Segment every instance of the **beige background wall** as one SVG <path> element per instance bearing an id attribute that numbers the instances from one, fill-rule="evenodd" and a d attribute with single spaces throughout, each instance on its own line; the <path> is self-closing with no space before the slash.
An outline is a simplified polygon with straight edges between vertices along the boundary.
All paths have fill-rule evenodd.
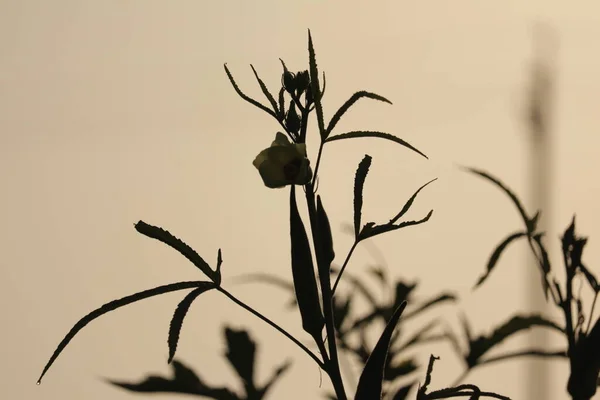
<path id="1" fill-rule="evenodd" d="M 171 314 L 183 292 L 149 300 L 108 315 L 87 327 L 62 355 L 39 388 L 34 381 L 57 343 L 79 317 L 109 300 L 160 284 L 201 277 L 196 270 L 170 248 L 137 234 L 131 225 L 140 219 L 172 230 L 213 263 L 219 246 L 223 249 L 225 278 L 256 270 L 288 277 L 287 192 L 265 189 L 250 162 L 272 139 L 278 125 L 237 97 L 225 76 L 222 65 L 226 61 L 242 87 L 251 94 L 260 95 L 248 64 L 252 62 L 270 87 L 278 87 L 281 56 L 294 71 L 307 66 L 306 28 L 313 32 L 319 65 L 327 74 L 326 117 L 357 89 L 370 90 L 392 99 L 394 106 L 364 102 L 349 113 L 338 129 L 378 129 L 396 133 L 430 155 L 430 162 L 383 141 L 338 142 L 325 150 L 320 189 L 337 232 L 336 251 L 344 255 L 351 241 L 338 227 L 352 219 L 352 181 L 357 164 L 366 152 L 375 157 L 366 187 L 365 219 L 383 221 L 421 184 L 435 176 L 441 179 L 421 195 L 410 217 L 418 218 L 433 207 L 436 213 L 429 224 L 375 240 L 397 275 L 420 279 L 422 297 L 450 287 L 464 295 L 462 306 L 478 330 L 504 319 L 515 310 L 528 311 L 521 278 L 527 247 L 518 245 L 510 250 L 484 291 L 469 292 L 494 245 L 521 223 L 508 201 L 490 185 L 456 170 L 457 163 L 478 166 L 502 178 L 523 196 L 527 195 L 528 139 L 521 115 L 532 52 L 531 31 L 536 20 L 554 25 L 560 39 L 555 126 L 555 157 L 553 229 L 549 236 L 555 238 L 576 210 L 580 232 L 591 236 L 585 260 L 597 273 L 600 185 L 597 177 L 600 9 L 596 1 L 343 1 L 50 1 L 0 1 L 0 265 L 2 329 L 0 333 L 2 398 L 9 399 L 128 399 L 136 396 L 108 387 L 99 377 L 137 379 L 149 372 L 166 373 L 166 335 Z M 214 292 L 201 297 L 186 320 L 178 354 L 212 382 L 227 382 L 233 376 L 222 357 L 221 322 L 251 328 L 261 347 L 259 376 L 264 377 L 283 354 L 294 359 L 294 367 L 274 390 L 272 399 L 316 399 L 320 375 L 313 363 L 285 339 Z M 526 359 L 475 371 L 468 381 L 524 400 L 524 371 L 542 364 Z M 231 286 L 231 290 L 301 338 L 299 319 L 279 305 L 288 299 L 281 291 L 262 286 Z M 460 373 L 460 366 L 447 346 L 441 346 L 433 385 L 446 386 Z M 566 362 L 554 362 L 550 399 L 565 399 Z M 361 248 L 350 268 L 356 272 L 372 258 Z M 445 310 L 448 321 L 456 326 L 456 312 Z M 518 339 L 506 347 L 519 347 Z"/>

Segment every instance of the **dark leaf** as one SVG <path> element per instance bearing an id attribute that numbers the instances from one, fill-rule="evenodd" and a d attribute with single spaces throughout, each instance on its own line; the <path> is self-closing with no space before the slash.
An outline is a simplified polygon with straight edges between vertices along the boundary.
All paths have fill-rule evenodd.
<path id="1" fill-rule="evenodd" d="M 393 224 L 399 219 L 406 214 L 409 210 L 420 191 L 431 183 L 437 180 L 437 178 L 435 178 L 426 183 L 419 188 L 411 197 L 405 204 L 399 213 L 393 218 L 389 221 L 389 224 Z"/>
<path id="2" fill-rule="evenodd" d="M 107 381 L 114 385 L 130 391 L 147 393 L 151 392 L 158 393 L 181 393 L 197 395 L 219 400 L 242 400 L 234 393 L 226 388 L 215 388 L 207 386 L 193 371 L 175 359 L 171 364 L 174 371 L 174 377 L 170 379 L 157 376 L 150 376 L 138 383 L 131 383 L 109 380 Z"/>
<path id="3" fill-rule="evenodd" d="M 213 271 L 198 253 L 181 240 L 162 228 L 150 225 L 140 220 L 135 226 L 135 229 L 140 233 L 146 236 L 160 241 L 164 243 L 178 251 L 190 261 L 214 282 L 220 281 L 220 275 Z"/>
<path id="4" fill-rule="evenodd" d="M 366 363 L 360 378 L 355 396 L 355 400 L 368 400 L 381 399 L 382 393 L 382 385 L 384 374 L 384 369 L 387 357 L 390 342 L 394 331 L 400 317 L 407 303 L 402 303 L 398 308 L 384 330 L 370 356 Z"/>
<path id="5" fill-rule="evenodd" d="M 297 208 L 294 185 L 292 184 L 290 194 L 290 225 L 291 247 L 292 269 L 295 292 L 301 314 L 303 329 L 314 337 L 320 337 L 324 324 L 324 320 L 319 301 L 319 298 L 311 252 L 307 234 Z"/>
<path id="6" fill-rule="evenodd" d="M 232 85 L 239 96 L 246 101 L 258 108 L 264 111 L 278 120 L 277 114 L 272 110 L 255 100 L 244 94 L 237 85 L 226 64 L 224 64 L 225 71 Z"/>
<path id="7" fill-rule="evenodd" d="M 206 282 L 203 285 L 198 287 L 187 295 L 178 305 L 175 311 L 170 324 L 168 338 L 169 354 L 168 363 L 171 363 L 175 354 L 179 339 L 183 321 L 191 305 L 196 298 L 203 293 L 215 287 L 214 283 Z"/>
<path id="8" fill-rule="evenodd" d="M 321 138 L 324 139 L 326 134 L 324 123 L 324 118 L 322 105 L 321 101 L 322 97 L 322 93 L 320 88 L 318 71 L 317 66 L 314 48 L 311 35 L 309 30 L 308 34 L 309 36 L 309 68 L 310 76 L 311 90 L 316 112 L 319 131 Z"/>
<path id="9" fill-rule="evenodd" d="M 502 342 L 509 337 L 524 330 L 537 326 L 550 328 L 558 331 L 562 333 L 564 332 L 562 328 L 552 321 L 546 319 L 538 315 L 530 316 L 515 316 L 506 322 L 500 325 L 488 336 L 479 336 L 478 338 L 469 340 L 469 353 L 464 359 L 471 368 L 478 363 L 480 358 L 491 349 Z"/>
<path id="10" fill-rule="evenodd" d="M 392 141 L 401 145 L 407 148 L 416 152 L 422 156 L 428 158 L 426 155 L 405 141 L 388 133 L 376 131 L 352 131 L 328 137 L 325 142 L 329 142 L 337 140 L 357 138 L 363 138 L 372 137 L 386 139 Z"/>
<path id="11" fill-rule="evenodd" d="M 161 286 L 147 290 L 116 300 L 110 302 L 93 311 L 85 316 L 76 323 L 59 344 L 51 357 L 45 366 L 38 380 L 38 385 L 43 377 L 60 354 L 77 333 L 93 320 L 103 315 L 116 309 L 135 302 L 144 299 L 158 295 L 175 291 L 199 287 L 207 284 L 207 282 L 197 281 L 191 281 L 189 282 L 180 282 Z"/>
<path id="12" fill-rule="evenodd" d="M 326 130 L 325 140 L 327 138 L 341 118 L 350 107 L 357 101 L 362 98 L 368 98 L 392 104 L 390 101 L 383 97 L 376 94 L 364 91 L 360 91 L 353 94 L 350 99 L 345 102 L 334 115 L 330 121 Z"/>
<path id="13" fill-rule="evenodd" d="M 279 116 L 279 118 L 283 119 L 283 115 L 282 113 L 279 109 L 276 101 L 262 80 L 261 80 L 252 64 L 251 66 L 252 70 L 256 78 L 263 93 L 268 100 L 272 107 L 275 114 Z"/>
<path id="14" fill-rule="evenodd" d="M 319 244 L 319 255 L 321 259 L 318 265 L 324 269 L 321 273 L 329 274 L 331 264 L 335 257 L 331 228 L 328 217 L 324 209 L 320 196 L 317 196 L 317 221 Z"/>
<path id="15" fill-rule="evenodd" d="M 370 164 L 371 166 L 372 157 L 366 154 L 362 161 L 360 162 L 356 172 L 354 184 L 354 225 L 355 239 L 358 239 L 361 228 L 362 207 L 363 203 L 363 193 L 364 183 L 369 170 Z"/>
<path id="16" fill-rule="evenodd" d="M 526 232 L 517 232 L 510 235 L 506 238 L 496 247 L 491 255 L 489 260 L 487 264 L 486 272 L 480 277 L 474 287 L 474 289 L 480 286 L 488 277 L 496 265 L 502 253 L 508 246 L 510 244 L 518 239 L 523 237 L 527 237 L 528 233 Z"/>

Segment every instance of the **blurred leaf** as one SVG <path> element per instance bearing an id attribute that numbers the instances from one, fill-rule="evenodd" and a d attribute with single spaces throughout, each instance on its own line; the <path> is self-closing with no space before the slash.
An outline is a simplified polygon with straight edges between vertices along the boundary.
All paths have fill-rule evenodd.
<path id="1" fill-rule="evenodd" d="M 323 109 L 321 102 L 322 97 L 322 93 L 320 88 L 318 71 L 317 66 L 315 53 L 311 35 L 309 30 L 308 34 L 309 36 L 309 65 L 310 79 L 312 94 L 316 112 L 319 131 L 321 138 L 325 140 L 326 134 L 324 123 Z"/>
<path id="2" fill-rule="evenodd" d="M 169 352 L 168 363 L 171 363 L 175 354 L 183 321 L 192 303 L 198 296 L 207 291 L 215 288 L 215 284 L 208 282 L 204 282 L 204 285 L 198 287 L 187 295 L 178 305 L 171 320 L 169 329 L 168 340 Z"/>
<path id="3" fill-rule="evenodd" d="M 451 293 L 443 293 L 431 299 L 420 305 L 415 309 L 410 312 L 407 312 L 404 316 L 404 320 L 407 320 L 408 318 L 416 316 L 432 307 L 433 307 L 441 303 L 448 302 L 453 302 L 457 300 L 456 294 Z"/>
<path id="4" fill-rule="evenodd" d="M 266 395 L 274 383 L 278 381 L 281 376 L 291 367 L 291 362 L 287 361 L 281 365 L 277 368 L 271 377 L 263 387 L 257 391 L 257 399 L 261 399 L 266 396 Z M 253 400 L 249 398 L 248 400 Z"/>
<path id="5" fill-rule="evenodd" d="M 92 321 L 101 316 L 116 309 L 135 302 L 144 299 L 158 295 L 175 291 L 194 288 L 207 284 L 207 282 L 199 281 L 191 281 L 189 282 L 180 282 L 161 286 L 133 294 L 117 300 L 112 301 L 91 312 L 82 318 L 76 323 L 59 344 L 44 368 L 37 382 L 39 384 L 46 373 L 60 354 L 79 331 Z"/>
<path id="6" fill-rule="evenodd" d="M 462 167 L 466 170 L 479 176 L 484 178 L 493 183 L 505 193 L 512 201 L 518 210 L 524 223 L 527 228 L 529 233 L 533 233 L 533 227 L 532 220 L 528 216 L 523 206 L 518 198 L 515 193 L 511 190 L 503 183 L 500 180 L 481 170 L 469 167 Z M 537 223 L 537 218 L 534 218 L 536 223 Z"/>
<path id="7" fill-rule="evenodd" d="M 507 338 L 519 332 L 536 326 L 554 329 L 564 334 L 564 330 L 555 323 L 538 315 L 524 316 L 517 315 L 506 322 L 498 326 L 490 335 L 486 336 L 482 335 L 475 339 L 469 339 L 469 354 L 464 358 L 470 368 L 475 366 L 483 355 L 491 349 L 502 342 Z"/>
<path id="8" fill-rule="evenodd" d="M 372 157 L 366 154 L 362 161 L 360 162 L 355 175 L 354 188 L 354 225 L 355 239 L 358 240 L 359 235 L 361 228 L 361 223 L 363 199 L 363 193 L 364 183 L 369 170 L 370 164 L 371 166 Z"/>
<path id="9" fill-rule="evenodd" d="M 437 178 L 434 178 L 420 187 L 410 198 L 405 204 L 400 212 L 393 218 L 389 221 L 389 224 L 393 224 L 399 219 L 406 214 L 409 210 L 420 191 L 431 183 L 437 180 Z"/>
<path id="10" fill-rule="evenodd" d="M 109 380 L 107 381 L 114 385 L 130 391 L 139 392 L 157 392 L 180 393 L 198 395 L 219 400 L 243 400 L 234 393 L 226 388 L 209 387 L 190 369 L 180 362 L 176 360 L 171 363 L 174 373 L 174 377 L 170 379 L 157 376 L 149 376 L 139 383 L 131 383 Z"/>
<path id="11" fill-rule="evenodd" d="M 418 367 L 413 359 L 406 359 L 399 363 L 393 363 L 391 355 L 388 355 L 385 365 L 384 376 L 384 380 L 392 382 L 398 378 L 405 376 L 417 370 Z"/>
<path id="12" fill-rule="evenodd" d="M 418 383 L 415 381 L 413 382 L 412 382 L 407 385 L 400 387 L 395 393 L 391 399 L 392 400 L 409 400 L 408 397 L 409 392 L 410 394 L 410 390 Z"/>
<path id="13" fill-rule="evenodd" d="M 404 351 L 411 346 L 415 345 L 426 339 L 425 335 L 438 324 L 438 320 L 433 320 L 423 326 L 408 339 L 398 350 L 397 352 Z M 439 336 L 439 339 L 445 338 L 445 336 Z"/>
<path id="14" fill-rule="evenodd" d="M 306 231 L 298 211 L 295 195 L 295 186 L 292 184 L 290 192 L 290 226 L 292 270 L 295 291 L 302 320 L 303 329 L 314 337 L 317 338 L 321 336 L 324 325 L 324 319 L 320 305 L 311 252 Z"/>
<path id="15" fill-rule="evenodd" d="M 533 239 L 539 248 L 541 255 L 540 262 L 540 266 L 543 273 L 542 276 L 542 287 L 547 301 L 548 295 L 550 288 L 548 278 L 551 271 L 551 266 L 548 254 L 542 242 L 543 233 L 533 235 Z"/>
<path id="16" fill-rule="evenodd" d="M 501 242 L 495 249 L 489 259 L 486 272 L 481 276 L 475 285 L 474 289 L 480 286 L 488 277 L 496 265 L 502 253 L 507 247 L 510 244 L 518 239 L 523 237 L 527 237 L 528 233 L 526 232 L 517 232 L 510 235 Z"/>
<path id="17" fill-rule="evenodd" d="M 380 399 L 382 394 L 382 384 L 384 376 L 384 369 L 387 357 L 390 342 L 394 331 L 400 317 L 407 303 L 402 303 L 398 308 L 392 317 L 384 330 L 370 356 L 366 363 L 360 378 L 355 396 L 355 400 L 369 400 Z"/>
<path id="18" fill-rule="evenodd" d="M 580 266 L 580 270 L 582 271 L 593 290 L 597 293 L 600 292 L 600 287 L 597 280 L 593 274 L 582 264 Z"/>
<path id="19" fill-rule="evenodd" d="M 178 251 L 205 274 L 214 282 L 220 281 L 220 275 L 213 271 L 198 253 L 190 247 L 184 242 L 167 231 L 159 227 L 150 225 L 140 220 L 135 226 L 135 229 L 140 233 L 146 236 L 160 241 Z"/>
<path id="20" fill-rule="evenodd" d="M 243 330 L 236 330 L 229 327 L 225 327 L 224 332 L 227 344 L 226 357 L 242 381 L 247 394 L 256 392 L 254 380 L 254 369 L 256 348 L 256 344 L 250 337 L 247 331 Z"/>
<path id="21" fill-rule="evenodd" d="M 428 159 L 426 155 L 405 141 L 388 133 L 376 131 L 352 131 L 328 137 L 325 141 L 326 143 L 338 140 L 346 139 L 359 138 L 363 138 L 372 137 L 386 139 L 392 141 L 401 145 L 407 148 L 416 152 L 422 156 Z"/>
<path id="22" fill-rule="evenodd" d="M 600 319 L 598 319 L 589 333 L 589 335 L 581 335 L 575 346 L 571 351 L 571 369 L 567 387 L 569 393 L 573 399 L 591 399 L 595 394 L 597 389 L 598 377 L 600 373 Z"/>
<path id="23" fill-rule="evenodd" d="M 352 297 L 348 296 L 345 300 L 342 300 L 337 297 L 333 297 L 333 308 L 334 324 L 336 331 L 342 335 L 342 331 L 341 328 L 349 314 L 351 303 Z"/>
<path id="24" fill-rule="evenodd" d="M 264 111 L 273 117 L 278 119 L 278 117 L 273 110 L 270 109 L 259 102 L 251 98 L 243 93 L 237 85 L 226 64 L 224 64 L 225 71 L 232 85 L 239 96 L 246 101 L 258 108 Z"/>
<path id="25" fill-rule="evenodd" d="M 378 307 L 378 303 L 373 294 L 367 287 L 364 283 L 362 279 L 355 276 L 348 272 L 345 272 L 344 277 L 345 281 L 352 285 L 356 291 L 358 293 L 362 294 L 369 303 L 369 304 L 373 306 Z M 332 271 L 339 273 L 339 270 L 336 268 L 332 268 Z"/>
<path id="26" fill-rule="evenodd" d="M 334 115 L 330 121 L 326 131 L 325 139 L 327 138 L 341 118 L 350 107 L 357 101 L 362 98 L 368 98 L 392 104 L 390 101 L 383 97 L 376 94 L 364 91 L 360 91 L 353 94 L 350 99 L 345 102 L 338 110 Z"/>
<path id="27" fill-rule="evenodd" d="M 260 78 L 252 64 L 251 63 L 251 68 L 256 78 L 263 93 L 268 100 L 272 107 L 275 114 L 279 116 L 280 119 L 283 119 L 283 115 L 278 106 L 276 101 L 264 83 Z"/>

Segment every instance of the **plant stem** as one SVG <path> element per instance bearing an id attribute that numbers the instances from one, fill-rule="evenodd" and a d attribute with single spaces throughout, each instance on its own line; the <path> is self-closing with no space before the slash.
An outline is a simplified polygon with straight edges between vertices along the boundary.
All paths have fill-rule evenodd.
<path id="1" fill-rule="evenodd" d="M 318 171 L 320 164 L 322 154 L 324 143 L 325 142 L 321 140 L 319 147 L 315 169 L 313 175 L 312 185 L 314 185 L 316 181 Z"/>
<path id="2" fill-rule="evenodd" d="M 350 258 L 353 253 L 359 242 L 358 240 L 355 240 L 347 255 L 345 260 L 342 266 L 333 286 L 332 293 L 332 298 L 335 294 L 335 292 L 340 280 L 343 273 L 348 263 Z"/>
<path id="3" fill-rule="evenodd" d="M 317 217 L 313 185 L 310 183 L 306 185 L 306 196 L 309 213 L 313 241 L 318 265 L 319 275 L 323 304 L 323 310 L 325 321 L 329 351 L 329 359 L 325 364 L 325 370 L 330 377 L 338 400 L 347 400 L 341 375 L 339 361 L 337 352 L 335 327 L 334 323 L 332 295 L 330 277 L 330 266 L 320 265 L 319 261 L 322 259 L 319 254 L 320 250 L 318 234 Z"/>
<path id="4" fill-rule="evenodd" d="M 285 336 L 289 339 L 306 353 L 318 364 L 320 368 L 325 369 L 325 364 L 313 353 L 304 345 L 300 342 L 294 337 L 285 330 L 269 319 L 243 302 L 238 299 L 225 289 L 219 286 L 215 288 L 222 293 L 235 303 L 256 316 L 274 328 Z"/>

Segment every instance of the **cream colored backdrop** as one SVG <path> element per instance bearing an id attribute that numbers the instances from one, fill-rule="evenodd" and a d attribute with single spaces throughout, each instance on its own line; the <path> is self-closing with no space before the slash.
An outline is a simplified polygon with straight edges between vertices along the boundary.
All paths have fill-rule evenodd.
<path id="1" fill-rule="evenodd" d="M 278 125 L 235 95 L 223 70 L 226 61 L 241 87 L 257 97 L 260 93 L 248 64 L 252 62 L 271 89 L 279 86 L 281 56 L 293 71 L 307 67 L 307 27 L 312 30 L 320 69 L 327 73 L 326 118 L 357 89 L 371 90 L 393 100 L 394 106 L 365 101 L 353 108 L 338 129 L 378 129 L 397 134 L 430 155 L 430 162 L 386 141 L 366 140 L 332 143 L 325 151 L 319 188 L 337 234 L 336 250 L 341 258 L 351 243 L 339 227 L 352 219 L 352 184 L 356 166 L 366 152 L 375 158 L 366 185 L 364 219 L 379 221 L 387 219 L 419 185 L 436 176 L 440 180 L 423 192 L 409 217 L 419 218 L 433 207 L 435 216 L 426 225 L 393 233 L 375 240 L 396 275 L 421 280 L 420 294 L 425 296 L 447 287 L 463 294 L 462 307 L 480 332 L 517 311 L 528 312 L 522 274 L 527 247 L 517 245 L 509 251 L 483 291 L 470 292 L 492 249 L 505 235 L 521 226 L 510 202 L 489 184 L 455 169 L 459 163 L 479 167 L 499 176 L 523 196 L 528 196 L 528 134 L 521 120 L 532 55 L 532 26 L 539 20 L 553 25 L 559 37 L 557 97 L 554 121 L 553 249 L 558 249 L 557 236 L 577 211 L 579 232 L 591 236 L 585 259 L 597 273 L 600 244 L 597 167 L 600 77 L 600 8 L 596 1 L 344 1 L 245 1 L 1 0 L 0 5 L 0 263 L 2 329 L 0 333 L 2 398 L 11 400 L 54 399 L 116 400 L 142 398 L 103 384 L 102 377 L 136 380 L 149 373 L 168 373 L 166 336 L 172 311 L 184 293 L 150 299 L 101 318 L 82 331 L 60 357 L 39 388 L 34 382 L 57 343 L 77 319 L 108 300 L 161 284 L 201 278 L 198 271 L 172 249 L 138 234 L 132 226 L 139 219 L 162 226 L 184 239 L 213 265 L 218 247 L 223 249 L 225 279 L 256 270 L 289 277 L 287 190 L 266 190 L 251 163 L 255 155 L 272 141 Z M 227 383 L 234 376 L 223 358 L 222 323 L 249 328 L 259 343 L 259 377 L 264 378 L 282 357 L 293 358 L 294 366 L 273 390 L 271 399 L 317 399 L 320 373 L 309 358 L 279 335 L 214 292 L 198 298 L 184 325 L 178 354 L 212 383 Z M 477 370 L 467 380 L 518 399 L 525 399 L 525 371 L 543 364 L 524 359 Z M 303 338 L 298 316 L 282 309 L 287 298 L 281 291 L 261 285 L 230 285 L 231 291 Z M 459 375 L 461 367 L 448 346 L 440 346 L 433 385 L 442 388 Z M 566 361 L 553 361 L 548 399 L 565 399 Z M 363 246 L 349 268 L 357 273 L 371 258 Z M 455 327 L 457 313 L 448 307 L 439 311 Z M 315 155 L 314 136 L 309 138 L 309 153 Z M 517 348 L 525 342 L 513 340 L 505 348 Z"/>

